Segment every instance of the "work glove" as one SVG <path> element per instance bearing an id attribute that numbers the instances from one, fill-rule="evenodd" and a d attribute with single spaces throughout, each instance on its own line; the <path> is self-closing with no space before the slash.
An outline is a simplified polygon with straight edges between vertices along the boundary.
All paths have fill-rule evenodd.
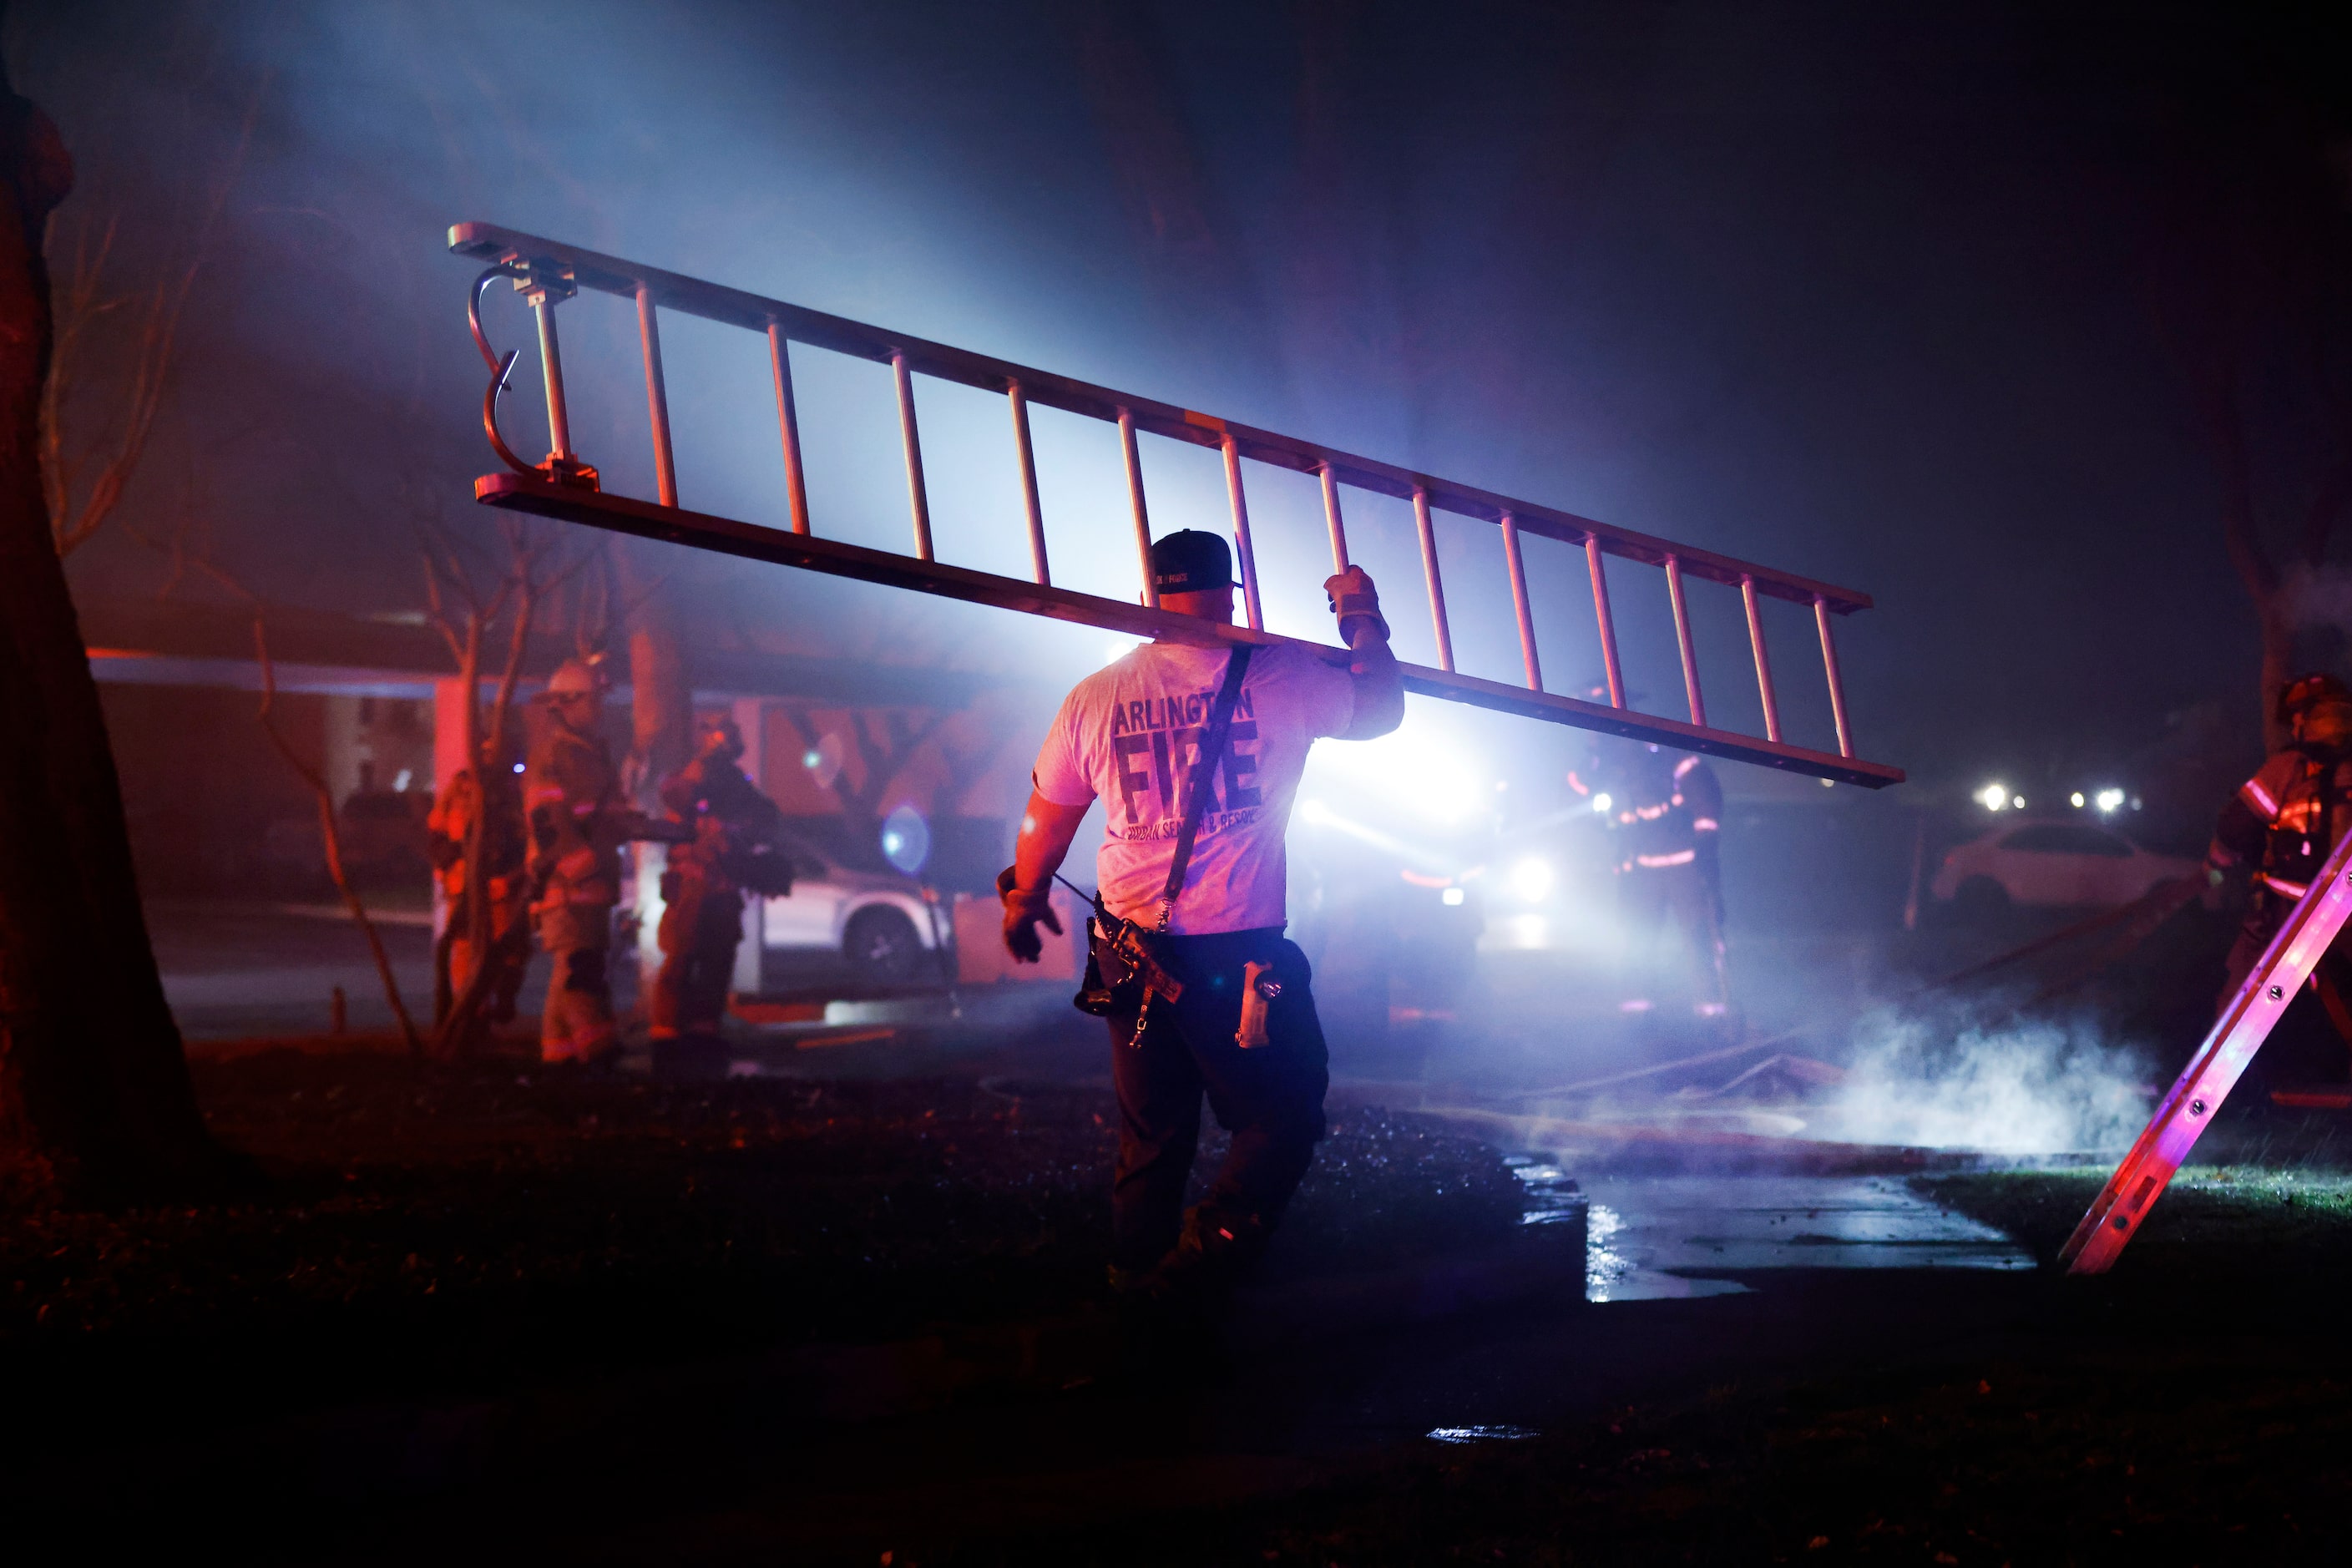
<path id="1" fill-rule="evenodd" d="M 1035 929 L 1041 921 L 1057 936 L 1065 931 L 1050 903 L 1051 883 L 1041 889 L 1024 890 L 1017 886 L 1014 868 L 1008 867 L 999 873 L 996 886 L 1003 907 L 1003 939 L 1008 952 L 1019 963 L 1036 963 L 1042 956 L 1042 941 Z"/>
<path id="2" fill-rule="evenodd" d="M 1359 565 L 1352 565 L 1328 579 L 1324 584 L 1328 603 L 1337 619 L 1342 640 L 1352 647 L 1354 634 L 1350 622 L 1367 618 L 1383 642 L 1390 637 L 1390 628 L 1381 613 L 1376 586 L 1368 573 Z"/>

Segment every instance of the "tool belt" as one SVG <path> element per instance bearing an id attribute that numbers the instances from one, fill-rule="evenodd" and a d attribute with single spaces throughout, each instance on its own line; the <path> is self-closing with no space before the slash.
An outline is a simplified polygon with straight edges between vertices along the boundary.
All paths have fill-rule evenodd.
<path id="1" fill-rule="evenodd" d="M 1169 970 L 1154 933 L 1108 912 L 1097 899 L 1096 914 L 1087 921 L 1088 953 L 1084 980 L 1072 1004 L 1080 1011 L 1098 1017 L 1139 1008 L 1155 994 L 1171 1002 L 1180 997 L 1184 985 Z"/>

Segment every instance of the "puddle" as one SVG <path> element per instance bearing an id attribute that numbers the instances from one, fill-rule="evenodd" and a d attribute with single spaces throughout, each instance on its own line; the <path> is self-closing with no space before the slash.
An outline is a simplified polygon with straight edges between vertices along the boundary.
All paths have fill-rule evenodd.
<path id="1" fill-rule="evenodd" d="M 1582 1184 L 1590 1204 L 1587 1299 L 1601 1302 L 1727 1294 L 1746 1289 L 1735 1281 L 1690 1277 L 1690 1271 L 1748 1270 L 1784 1268 L 1952 1268 L 2031 1270 L 2034 1259 L 2001 1232 L 1930 1203 L 1896 1177 L 1611 1177 Z"/>
<path id="2" fill-rule="evenodd" d="M 1460 1445 L 1495 1441 L 1520 1441 L 1533 1439 L 1541 1435 L 1536 1429 L 1513 1426 L 1468 1426 L 1433 1428 L 1425 1435 L 1429 1440 L 1450 1445 Z"/>
<path id="3" fill-rule="evenodd" d="M 1580 1184 L 1557 1165 L 1534 1155 L 1509 1155 L 1504 1160 L 1522 1186 L 1522 1225 L 1540 1225 L 1572 1221 L 1580 1216 L 1588 1205 Z"/>

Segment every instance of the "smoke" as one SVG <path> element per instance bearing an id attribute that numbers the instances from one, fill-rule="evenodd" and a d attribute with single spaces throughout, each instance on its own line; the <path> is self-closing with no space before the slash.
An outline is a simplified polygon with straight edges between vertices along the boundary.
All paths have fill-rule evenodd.
<path id="1" fill-rule="evenodd" d="M 2106 1043 L 2092 1026 L 2038 1021 L 1992 1028 L 1970 1026 L 1959 1030 L 1924 1017 L 1895 1016 L 1865 1022 L 1858 1033 L 1856 1054 L 1830 1110 L 1842 1135 L 1853 1141 L 2018 1154 L 2087 1153 L 2119 1151 L 2140 1131 L 2149 1112 L 2146 1067 L 2133 1051 Z"/>

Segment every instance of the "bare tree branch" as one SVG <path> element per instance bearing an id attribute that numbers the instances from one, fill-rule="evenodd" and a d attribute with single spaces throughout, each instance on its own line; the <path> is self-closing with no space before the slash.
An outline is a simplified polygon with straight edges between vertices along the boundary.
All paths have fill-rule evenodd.
<path id="1" fill-rule="evenodd" d="M 257 718 L 281 757 L 312 792 L 317 806 L 327 868 L 351 916 L 366 941 L 386 995 L 414 1063 L 422 1066 L 424 1049 L 422 1038 L 405 1005 L 382 939 L 362 900 L 352 884 L 343 865 L 332 789 L 320 771 L 305 761 L 278 727 L 274 715 L 275 690 L 274 668 L 268 649 L 265 616 L 257 609 L 253 621 L 254 640 L 263 689 Z"/>
<path id="2" fill-rule="evenodd" d="M 92 537 L 112 515 L 142 460 L 176 363 L 182 314 L 209 257 L 215 233 L 244 169 L 268 82 L 265 75 L 250 93 L 236 143 L 196 221 L 187 226 L 156 282 L 120 290 L 109 282 L 121 220 L 119 210 L 78 222 L 58 306 L 57 350 L 51 376 L 43 390 L 40 415 L 44 479 L 54 546 L 62 557 Z M 115 394 L 98 363 L 97 328 L 118 314 L 130 321 L 126 384 Z M 78 430 L 79 410 L 96 400 L 107 410 L 90 430 Z"/>

